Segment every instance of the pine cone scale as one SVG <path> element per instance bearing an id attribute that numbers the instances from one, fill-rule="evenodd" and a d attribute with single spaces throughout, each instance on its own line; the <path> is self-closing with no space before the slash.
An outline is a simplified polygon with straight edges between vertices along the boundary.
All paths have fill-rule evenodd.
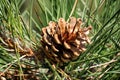
<path id="1" fill-rule="evenodd" d="M 76 18 L 72 17 L 71 16 L 70 23 L 70 24 L 69 28 L 71 29 L 67 29 L 70 31 L 67 32 L 72 33 L 76 24 Z"/>
<path id="2" fill-rule="evenodd" d="M 54 39 L 57 44 L 61 44 L 61 41 L 59 39 L 58 34 L 54 34 L 53 39 L 54 37 Z"/>
<path id="3" fill-rule="evenodd" d="M 63 57 L 66 58 L 70 58 L 71 57 L 70 53 L 68 53 L 64 51 L 63 53 Z"/>
<path id="4" fill-rule="evenodd" d="M 53 51 L 58 52 L 60 51 L 53 45 L 51 47 Z"/>
<path id="5" fill-rule="evenodd" d="M 63 18 L 60 18 L 58 22 L 58 25 L 60 29 L 61 35 L 61 37 L 64 35 L 65 31 L 66 22 L 65 21 Z"/>
<path id="6" fill-rule="evenodd" d="M 64 47 L 67 49 L 71 49 L 71 47 L 65 40 L 64 42 Z"/>

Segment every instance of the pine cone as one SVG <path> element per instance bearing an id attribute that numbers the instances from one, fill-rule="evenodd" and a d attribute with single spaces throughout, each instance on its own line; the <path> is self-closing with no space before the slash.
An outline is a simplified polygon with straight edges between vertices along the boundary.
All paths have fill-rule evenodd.
<path id="1" fill-rule="evenodd" d="M 86 35 L 88 35 L 90 30 L 91 30 L 91 27 L 83 28 L 80 27 L 82 23 L 81 19 L 79 18 L 77 19 L 73 17 L 71 17 L 69 23 L 65 22 L 66 21 L 62 18 L 59 19 L 58 23 L 54 22 L 51 21 L 47 27 L 42 28 L 42 32 L 41 36 L 42 36 L 41 42 L 42 46 L 41 47 L 42 51 L 41 53 L 43 58 L 47 58 L 50 62 L 56 64 L 58 63 L 59 65 L 63 65 L 63 63 L 66 63 L 72 60 L 75 60 L 82 52 L 86 50 L 85 45 L 86 43 L 90 43 L 90 40 L 88 36 Z"/>

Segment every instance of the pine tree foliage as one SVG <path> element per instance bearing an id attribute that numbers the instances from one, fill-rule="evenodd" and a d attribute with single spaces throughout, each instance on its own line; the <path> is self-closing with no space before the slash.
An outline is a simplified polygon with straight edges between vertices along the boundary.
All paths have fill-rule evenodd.
<path id="1" fill-rule="evenodd" d="M 43 80 L 96 80 L 119 80 L 120 68 L 120 32 L 120 0 L 64 0 L 0 0 L 0 79 L 2 80 L 6 79 L 7 80 Z M 88 25 L 93 27 L 89 34 L 90 42 L 91 40 L 90 44 L 85 44 L 85 48 L 86 50 L 79 53 L 79 51 L 78 50 L 77 54 L 81 54 L 75 59 L 70 58 L 68 62 L 66 62 L 59 58 L 60 60 L 58 64 L 53 65 L 50 58 L 47 57 L 45 58 L 41 56 L 39 57 L 38 55 L 44 54 L 45 50 L 41 53 L 41 46 L 46 46 L 46 44 L 42 44 L 41 42 L 42 38 L 45 42 L 45 39 L 41 33 L 45 34 L 50 34 L 45 31 L 45 33 L 43 29 L 48 30 L 56 30 L 54 29 L 48 29 L 46 28 L 50 28 L 51 21 L 58 25 L 57 27 L 60 27 L 59 22 L 61 25 L 60 19 L 61 19 L 65 22 L 65 26 L 67 22 L 71 24 L 71 17 L 75 17 L 75 20 L 79 18 L 82 22 L 83 25 L 81 25 L 82 29 L 89 29 Z M 64 27 L 62 28 L 59 29 L 61 36 L 65 39 L 70 39 L 70 40 L 75 37 L 70 38 L 70 36 L 66 36 L 69 38 L 65 38 L 64 33 L 66 34 L 63 29 L 64 29 Z M 48 36 L 54 41 L 63 42 L 59 39 L 61 38 L 53 37 L 52 37 Z M 67 44 L 67 48 L 72 46 L 71 43 Z M 61 62 L 61 60 L 63 65 L 65 63 L 64 67 L 60 67 Z M 76 50 L 72 48 L 67 50 L 68 54 L 70 50 Z M 44 60 L 42 61 L 38 59 L 42 57 Z M 76 31 L 75 28 L 78 28 L 74 26 L 73 32 L 74 31 Z M 65 28 L 65 31 L 66 30 L 70 29 L 65 27 Z M 53 49 L 48 49 L 51 50 L 55 50 Z M 62 48 L 64 47 L 60 47 L 60 49 Z M 67 49 L 65 47 L 65 49 L 63 51 Z M 49 24 L 49 27 L 45 27 L 48 26 Z M 54 40 L 52 39 L 55 38 Z M 50 43 L 52 42 L 51 40 Z M 64 40 L 63 43 L 64 45 Z"/>

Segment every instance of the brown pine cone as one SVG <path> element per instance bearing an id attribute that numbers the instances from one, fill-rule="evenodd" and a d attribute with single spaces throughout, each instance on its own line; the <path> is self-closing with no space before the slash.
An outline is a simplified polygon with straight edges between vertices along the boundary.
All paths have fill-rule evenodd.
<path id="1" fill-rule="evenodd" d="M 91 27 L 83 28 L 80 27 L 82 23 L 81 19 L 79 18 L 77 19 L 73 17 L 71 17 L 70 20 L 70 22 L 68 23 L 62 18 L 59 19 L 58 23 L 54 22 L 51 21 L 47 27 L 42 28 L 42 32 L 41 37 L 42 35 L 41 44 L 42 44 L 41 49 L 42 51 L 40 55 L 42 55 L 43 58 L 47 58 L 50 62 L 54 64 L 63 65 L 63 63 L 66 63 L 72 60 L 75 60 L 82 52 L 86 50 L 85 45 L 86 43 L 90 43 L 90 40 L 88 36 L 86 35 L 88 35 L 90 30 L 91 30 Z"/>

